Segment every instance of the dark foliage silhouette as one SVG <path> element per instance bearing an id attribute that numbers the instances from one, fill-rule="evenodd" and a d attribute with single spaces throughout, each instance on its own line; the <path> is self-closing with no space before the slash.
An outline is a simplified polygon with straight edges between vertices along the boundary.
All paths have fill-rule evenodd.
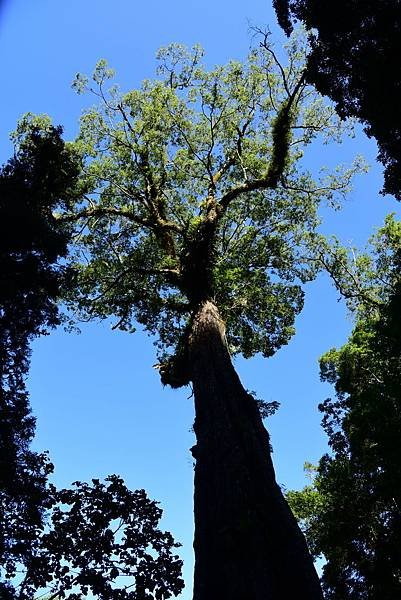
<path id="1" fill-rule="evenodd" d="M 31 415 L 25 381 L 29 366 L 30 341 L 47 328 L 55 326 L 58 322 L 56 303 L 60 285 L 66 271 L 58 265 L 58 260 L 67 254 L 68 231 L 53 220 L 51 210 L 61 202 L 67 205 L 71 192 L 71 187 L 77 180 L 80 168 L 75 154 L 67 150 L 61 138 L 61 129 L 49 125 L 45 128 L 32 126 L 23 140 L 19 140 L 17 131 L 15 155 L 0 171 L 0 501 L 0 565 L 8 575 L 12 575 L 18 562 L 25 560 L 36 545 L 37 528 L 41 526 L 44 511 L 48 503 L 46 487 L 47 476 L 53 469 L 46 455 L 31 451 L 29 447 L 34 434 L 35 420 Z"/>
<path id="2" fill-rule="evenodd" d="M 299 19 L 304 23 L 310 33 L 311 50 L 308 61 L 307 78 L 322 94 L 326 94 L 335 102 L 340 116 L 355 116 L 364 124 L 366 133 L 376 138 L 379 148 L 378 158 L 385 167 L 385 178 L 383 191 L 393 195 L 401 201 L 401 66 L 399 58 L 401 54 L 401 5 L 399 0 L 344 0 L 325 2 L 318 0 L 274 0 L 279 23 L 288 34 L 292 31 L 292 19 Z"/>
<path id="3" fill-rule="evenodd" d="M 40 532 L 34 549 L 26 563 L 23 579 L 11 597 L 15 600 L 31 600 L 37 590 L 44 589 L 50 598 L 63 597 L 69 600 L 78 600 L 89 593 L 102 600 L 165 600 L 180 593 L 184 587 L 181 575 L 182 562 L 172 551 L 180 545 L 176 543 L 170 533 L 161 531 L 158 526 L 162 513 L 156 502 L 150 500 L 144 490 L 129 491 L 118 476 L 114 475 L 107 478 L 105 484 L 94 478 L 91 485 L 76 481 L 72 489 L 57 490 L 51 485 L 48 491 L 51 510 L 47 528 Z"/>

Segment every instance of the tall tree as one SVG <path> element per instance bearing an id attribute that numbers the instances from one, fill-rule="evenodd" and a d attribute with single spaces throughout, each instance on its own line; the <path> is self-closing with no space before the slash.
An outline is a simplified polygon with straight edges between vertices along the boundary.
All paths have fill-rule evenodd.
<path id="1" fill-rule="evenodd" d="M 401 67 L 399 59 L 401 52 L 401 0 L 342 0 L 327 2 L 316 0 L 273 0 L 279 22 L 288 35 L 292 31 L 292 19 L 301 20 L 308 29 L 311 49 L 308 59 L 307 79 L 316 86 L 320 93 L 327 95 L 334 101 L 340 116 L 354 116 L 361 120 L 368 135 L 376 138 L 379 148 L 378 158 L 385 167 L 385 178 L 383 191 L 393 195 L 401 201 L 401 123 L 400 116 L 401 94 Z"/>
<path id="2" fill-rule="evenodd" d="M 361 256 L 347 264 L 342 253 L 331 256 L 330 266 L 350 300 L 353 289 L 352 306 L 358 310 L 357 324 L 347 344 L 339 350 L 331 350 L 321 360 L 321 378 L 335 385 L 336 398 L 327 400 L 319 407 L 323 414 L 323 426 L 328 436 L 332 454 L 322 457 L 316 472 L 313 484 L 300 492 L 290 492 L 288 498 L 295 513 L 303 524 L 310 548 L 315 555 L 323 554 L 327 561 L 324 567 L 322 580 L 326 598 L 333 600 L 390 600 L 401 595 L 401 470 L 400 465 L 401 443 L 401 317 L 399 309 L 401 298 L 401 224 L 390 217 L 374 239 L 375 257 Z"/>
<path id="3" fill-rule="evenodd" d="M 132 331 L 138 321 L 149 333 L 158 335 L 161 382 L 177 388 L 192 383 L 196 407 L 195 432 L 195 558 L 194 599 L 270 600 L 293 598 L 321 599 L 319 583 L 304 540 L 276 482 L 270 454 L 269 438 L 253 397 L 243 388 L 231 362 L 231 354 L 271 356 L 294 333 L 294 320 L 303 305 L 302 283 L 314 277 L 314 268 L 303 259 L 319 221 L 317 210 L 320 201 L 336 202 L 336 196 L 344 194 L 358 165 L 323 177 L 318 183 L 298 163 L 305 147 L 320 133 L 327 140 L 340 137 L 341 128 L 334 112 L 305 84 L 303 71 L 304 49 L 302 39 L 295 37 L 289 42 L 289 66 L 281 66 L 273 49 L 264 41 L 244 65 L 236 62 L 207 71 L 202 67 L 200 47 L 188 52 L 177 44 L 159 51 L 159 80 L 144 82 L 142 88 L 122 95 L 115 86 L 106 90 L 112 72 L 103 60 L 98 63 L 91 82 L 79 74 L 74 85 L 81 93 L 89 88 L 100 100 L 99 106 L 90 110 L 82 117 L 81 130 L 75 146 L 85 157 L 84 185 L 89 189 L 73 211 L 60 214 L 59 220 L 77 224 L 75 243 L 78 278 L 70 299 L 85 318 L 117 316 L 115 327 Z"/>
<path id="4" fill-rule="evenodd" d="M 48 504 L 46 482 L 52 467 L 46 455 L 30 451 L 30 445 L 35 427 L 35 420 L 31 414 L 25 383 L 30 357 L 30 341 L 44 330 L 59 323 L 56 301 L 66 270 L 58 265 L 59 259 L 67 255 L 68 229 L 57 223 L 51 211 L 62 202 L 67 207 L 80 172 L 80 162 L 75 150 L 66 148 L 61 136 L 61 128 L 53 127 L 47 119 L 32 119 L 29 129 L 21 123 L 24 134 L 20 137 L 20 130 L 15 133 L 15 156 L 0 170 L 0 566 L 7 576 L 12 576 L 18 563 L 24 562 L 35 547 L 38 528 L 42 525 L 43 514 Z M 0 590 L 4 595 L 7 585 L 0 582 Z"/>

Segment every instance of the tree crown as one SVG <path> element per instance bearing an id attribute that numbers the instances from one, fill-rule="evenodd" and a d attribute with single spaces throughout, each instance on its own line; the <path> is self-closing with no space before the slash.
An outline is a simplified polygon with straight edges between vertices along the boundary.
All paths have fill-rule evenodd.
<path id="1" fill-rule="evenodd" d="M 304 149 L 320 134 L 325 141 L 340 139 L 342 128 L 333 110 L 304 82 L 303 67 L 305 48 L 301 36 L 294 36 L 288 44 L 288 65 L 283 67 L 265 35 L 259 47 L 252 50 L 245 64 L 233 61 L 206 71 L 202 63 L 203 52 L 198 46 L 189 51 L 176 43 L 158 52 L 158 79 L 144 82 L 141 88 L 122 94 L 116 86 L 106 89 L 113 74 L 104 61 L 98 63 L 91 79 L 78 74 L 74 83 L 77 92 L 92 91 L 101 102 L 83 115 L 76 146 L 86 161 L 82 186 L 88 190 L 74 210 L 58 215 L 61 220 L 78 222 L 75 248 L 79 282 L 78 307 L 83 318 L 117 316 L 115 327 L 132 330 L 136 321 L 158 336 L 161 351 L 175 347 L 198 304 L 207 298 L 216 302 L 226 323 L 230 349 L 249 357 L 259 351 L 268 356 L 288 341 L 294 331 L 293 322 L 303 303 L 302 283 L 312 278 L 316 269 L 304 260 L 305 248 L 319 223 L 317 208 L 322 199 L 334 203 L 348 190 L 352 174 L 361 167 L 358 163 L 347 169 L 340 169 L 316 181 L 300 164 Z"/>

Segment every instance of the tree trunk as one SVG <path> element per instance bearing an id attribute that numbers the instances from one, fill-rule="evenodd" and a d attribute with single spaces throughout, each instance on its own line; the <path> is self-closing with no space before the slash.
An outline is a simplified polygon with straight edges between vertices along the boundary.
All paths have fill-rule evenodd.
<path id="1" fill-rule="evenodd" d="M 233 367 L 225 341 L 224 325 L 213 302 L 203 302 L 195 318 L 189 341 L 190 372 L 194 388 L 196 417 L 194 426 L 197 442 L 192 451 L 196 460 L 194 501 L 195 523 L 195 549 L 194 600 L 322 600 L 322 595 L 318 578 L 304 538 L 276 482 L 270 454 L 269 436 L 263 425 L 256 403 L 243 387 Z"/>

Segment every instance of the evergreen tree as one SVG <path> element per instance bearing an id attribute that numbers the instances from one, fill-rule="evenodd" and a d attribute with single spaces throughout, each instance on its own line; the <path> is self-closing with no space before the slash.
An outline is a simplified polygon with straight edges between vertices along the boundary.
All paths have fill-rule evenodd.
<path id="1" fill-rule="evenodd" d="M 294 512 L 303 524 L 309 545 L 314 555 L 323 554 L 327 561 L 324 567 L 322 580 L 326 598 L 333 600 L 391 600 L 401 595 L 401 463 L 401 316 L 399 308 L 401 301 L 401 224 L 390 217 L 374 239 L 376 257 L 359 256 L 354 266 L 344 261 L 344 253 L 331 260 L 331 269 L 342 282 L 344 290 L 354 290 L 352 304 L 358 311 L 357 324 L 347 344 L 342 349 L 329 351 L 321 360 L 321 377 L 335 386 L 336 398 L 327 400 L 319 407 L 323 414 L 323 426 L 328 436 L 332 454 L 324 456 L 320 462 L 312 485 L 299 492 L 290 492 L 287 497 Z M 360 276 L 365 275 L 363 283 Z"/>
<path id="2" fill-rule="evenodd" d="M 358 164 L 315 181 L 299 164 L 304 149 L 319 134 L 327 141 L 341 137 L 341 128 L 333 110 L 305 84 L 303 65 L 305 52 L 302 39 L 295 37 L 289 42 L 289 65 L 283 68 L 266 37 L 244 65 L 234 61 L 208 71 L 201 65 L 202 51 L 197 47 L 191 52 L 176 44 L 159 51 L 159 77 L 124 95 L 107 83 L 114 73 L 100 60 L 91 80 L 79 74 L 74 84 L 79 93 L 91 89 L 101 103 L 84 114 L 75 148 L 83 155 L 85 163 L 83 185 L 87 190 L 74 210 L 57 215 L 61 222 L 76 224 L 74 268 L 79 272 L 70 300 L 84 318 L 117 317 L 114 327 L 132 331 L 139 322 L 149 333 L 158 335 L 159 365 L 162 382 L 177 388 L 192 383 L 196 408 L 195 431 L 195 554 L 194 600 L 213 600 L 228 597 L 232 600 L 322 598 L 318 581 L 302 535 L 275 480 L 268 440 L 255 400 L 242 386 L 230 359 L 233 354 L 270 356 L 294 334 L 294 320 L 303 305 L 302 284 L 315 276 L 315 268 L 305 260 L 319 223 L 317 208 L 324 199 L 334 203 L 346 192 Z"/>

